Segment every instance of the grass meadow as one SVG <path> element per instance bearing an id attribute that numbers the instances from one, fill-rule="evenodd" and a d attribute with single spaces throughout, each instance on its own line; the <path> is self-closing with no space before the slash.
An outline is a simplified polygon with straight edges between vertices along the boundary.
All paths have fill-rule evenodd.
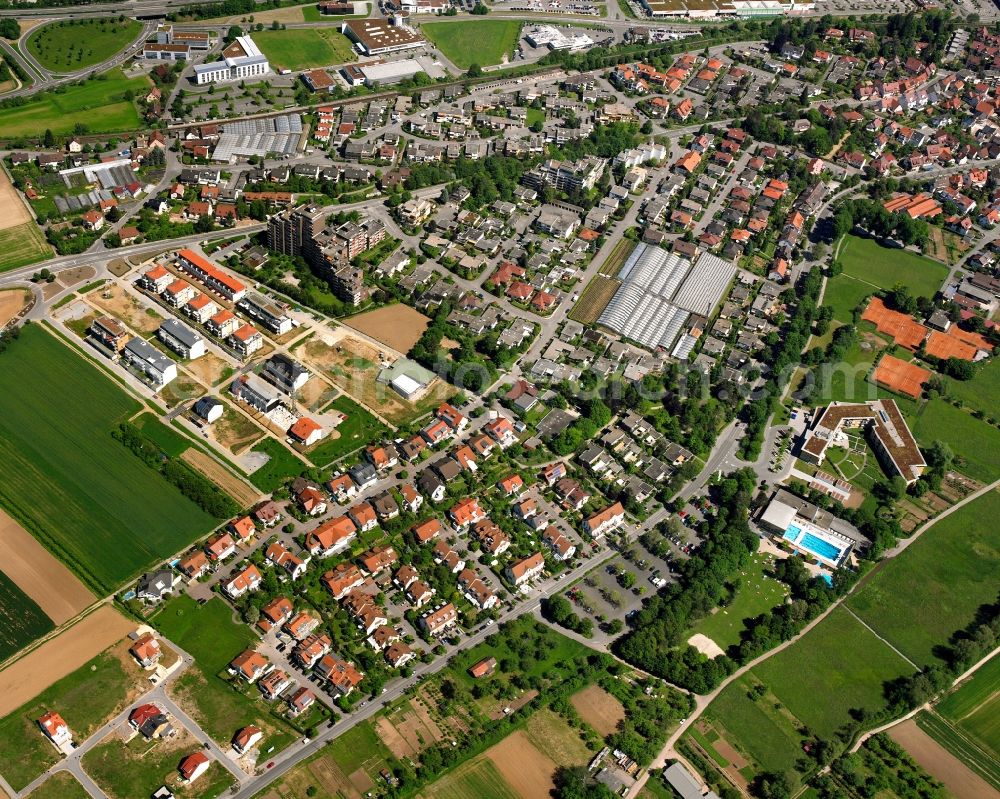
<path id="1" fill-rule="evenodd" d="M 250 482 L 264 493 L 271 493 L 279 487 L 288 477 L 299 475 L 307 466 L 278 441 L 268 436 L 259 441 L 252 449 L 253 452 L 266 454 L 269 458 L 267 462 L 249 476 Z"/>
<path id="2" fill-rule="evenodd" d="M 972 416 L 968 410 L 954 407 L 942 399 L 935 399 L 923 404 L 915 414 L 911 414 L 901 405 L 910 422 L 913 434 L 923 447 L 938 439 L 948 444 L 956 455 L 956 468 L 974 479 L 984 482 L 991 482 L 1000 477 L 1000 430 Z"/>
<path id="3" fill-rule="evenodd" d="M 422 33 L 439 48 L 446 58 L 461 69 L 466 70 L 474 63 L 484 66 L 499 65 L 505 55 L 512 56 L 517 43 L 522 23 L 516 20 L 478 19 L 457 23 L 449 22 L 436 22 L 426 23 L 421 26 Z"/>
<path id="4" fill-rule="evenodd" d="M 109 593 L 143 569 L 176 552 L 215 526 L 217 522 L 110 436 L 117 423 L 132 416 L 141 406 L 106 376 L 63 343 L 37 326 L 30 326 L 4 354 L 0 374 L 0 503 L 99 594 Z"/>
<path id="5" fill-rule="evenodd" d="M 880 635 L 917 664 L 928 665 L 935 662 L 934 647 L 947 642 L 954 632 L 972 622 L 978 608 L 983 604 L 998 601 L 997 574 L 1000 569 L 1000 530 L 989 521 L 1000 516 L 1000 493 L 993 491 L 967 505 L 934 525 L 901 554 L 890 562 L 848 601 L 848 606 Z"/>
<path id="6" fill-rule="evenodd" d="M 134 19 L 119 20 L 112 17 L 66 20 L 40 26 L 33 31 L 27 41 L 28 50 L 43 67 L 58 73 L 72 73 L 107 61 L 134 41 L 142 30 L 142 24 Z"/>
<path id="7" fill-rule="evenodd" d="M 382 437 L 387 433 L 387 429 L 373 414 L 346 395 L 340 395 L 324 409 L 324 413 L 338 411 L 347 417 L 336 427 L 336 437 L 330 436 L 307 452 L 307 457 L 315 466 L 324 466 Z"/>
<path id="8" fill-rule="evenodd" d="M 332 28 L 307 28 L 260 32 L 254 34 L 254 40 L 275 68 L 297 70 L 341 64 L 355 60 L 356 56 L 349 39 L 337 29 Z"/>
<path id="9" fill-rule="evenodd" d="M 79 124 L 85 127 L 88 133 L 111 133 L 134 130 L 140 127 L 141 121 L 135 102 L 125 95 L 130 92 L 136 95 L 147 91 L 151 83 L 146 77 L 126 78 L 119 68 L 77 84 L 56 88 L 35 96 L 22 105 L 4 110 L 0 117 L 0 138 L 8 139 L 26 136 L 38 136 L 48 128 L 56 135 L 73 134 Z"/>

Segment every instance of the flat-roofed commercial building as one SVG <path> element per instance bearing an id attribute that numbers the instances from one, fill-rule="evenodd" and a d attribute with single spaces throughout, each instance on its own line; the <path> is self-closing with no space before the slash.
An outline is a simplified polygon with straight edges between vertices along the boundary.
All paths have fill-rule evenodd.
<path id="1" fill-rule="evenodd" d="M 240 36 L 222 51 L 222 60 L 194 66 L 197 85 L 217 82 L 235 81 L 266 74 L 270 71 L 269 62 L 250 37 Z"/>
<path id="2" fill-rule="evenodd" d="M 392 22 L 379 19 L 361 19 L 344 21 L 341 31 L 355 43 L 362 53 L 369 55 L 380 55 L 422 47 L 425 43 L 425 38 L 407 26 L 400 20 Z"/>

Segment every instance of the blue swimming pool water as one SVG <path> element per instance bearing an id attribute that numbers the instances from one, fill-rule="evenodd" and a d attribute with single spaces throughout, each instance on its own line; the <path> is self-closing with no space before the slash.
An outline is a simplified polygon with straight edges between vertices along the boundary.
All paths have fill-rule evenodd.
<path id="1" fill-rule="evenodd" d="M 791 542 L 796 543 L 801 532 L 801 528 L 793 524 L 790 524 L 784 533 L 784 537 Z"/>
<path id="2" fill-rule="evenodd" d="M 824 573 L 819 576 L 831 587 L 833 587 L 833 579 L 831 575 Z"/>
<path id="3" fill-rule="evenodd" d="M 798 544 L 801 547 L 829 561 L 835 562 L 839 559 L 842 549 L 827 541 L 807 532 L 802 537 Z"/>

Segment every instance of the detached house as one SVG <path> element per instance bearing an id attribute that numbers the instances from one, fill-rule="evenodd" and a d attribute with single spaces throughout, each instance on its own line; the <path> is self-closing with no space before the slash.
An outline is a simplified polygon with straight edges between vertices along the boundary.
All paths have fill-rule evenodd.
<path id="1" fill-rule="evenodd" d="M 245 594 L 257 590 L 262 582 L 262 577 L 256 566 L 251 564 L 234 576 L 230 581 L 225 584 L 223 589 L 230 598 L 236 599 Z"/>
<path id="2" fill-rule="evenodd" d="M 545 566 L 544 558 L 541 553 L 536 553 L 532 555 L 514 562 L 509 565 L 505 571 L 506 578 L 516 586 L 520 587 L 531 581 L 541 574 Z"/>

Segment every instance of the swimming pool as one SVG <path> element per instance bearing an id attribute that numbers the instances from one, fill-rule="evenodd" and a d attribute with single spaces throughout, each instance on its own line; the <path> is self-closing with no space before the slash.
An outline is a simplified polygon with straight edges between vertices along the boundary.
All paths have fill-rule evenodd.
<path id="1" fill-rule="evenodd" d="M 798 526 L 790 523 L 784 534 L 784 538 L 798 547 L 828 562 L 837 564 L 842 556 L 844 548 L 840 547 L 828 540 L 810 532 L 805 532 Z"/>

